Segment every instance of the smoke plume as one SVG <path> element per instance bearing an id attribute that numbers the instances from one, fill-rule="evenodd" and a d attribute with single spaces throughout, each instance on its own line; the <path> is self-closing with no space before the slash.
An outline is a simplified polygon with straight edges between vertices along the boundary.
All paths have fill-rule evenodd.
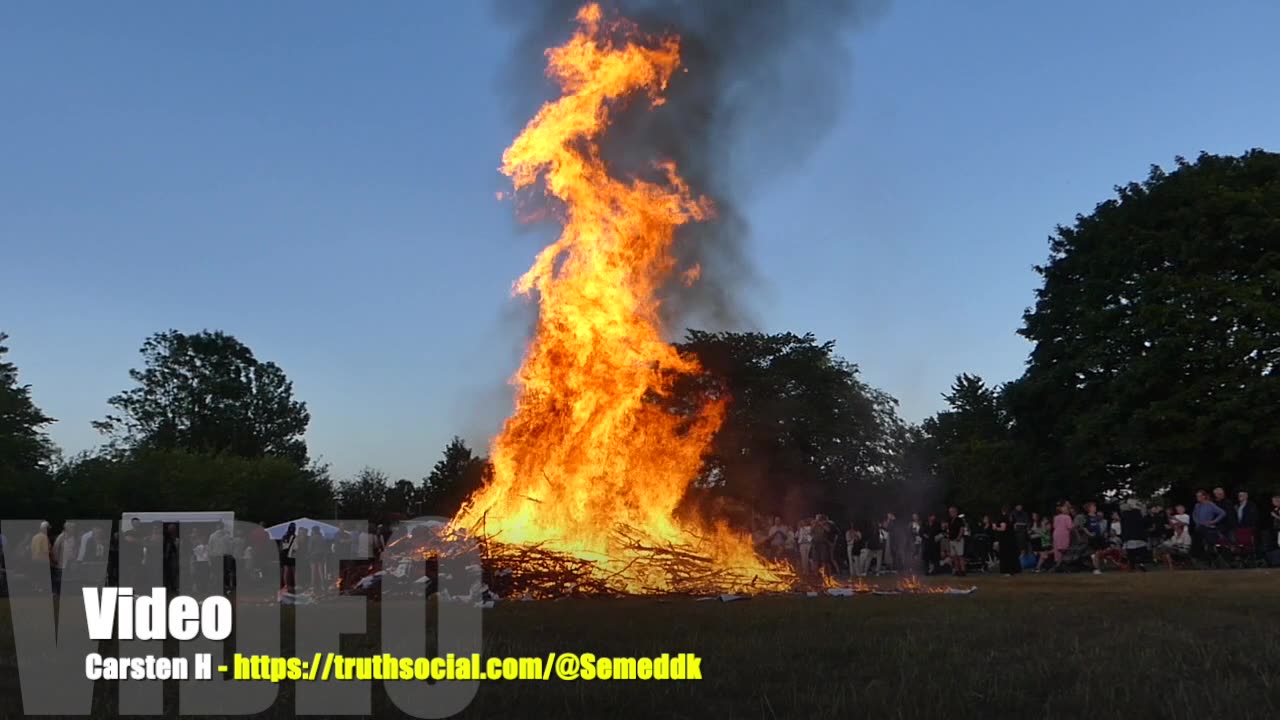
<path id="1" fill-rule="evenodd" d="M 614 176 L 646 175 L 657 159 L 672 159 L 693 190 L 712 199 L 717 209 L 716 221 L 682 226 L 674 248 L 682 269 L 698 264 L 701 278 L 690 286 L 673 277 L 663 300 L 670 329 L 691 325 L 721 329 L 739 328 L 750 324 L 736 296 L 757 278 L 745 251 L 750 230 L 742 208 L 769 181 L 805 162 L 836 121 L 851 83 L 852 61 L 847 44 L 848 32 L 882 8 L 888 0 L 604 0 L 605 13 L 635 21 L 642 32 L 654 35 L 673 33 L 680 37 L 683 72 L 674 75 L 663 106 L 651 110 L 645 102 L 617 113 L 602 150 Z M 502 77 L 502 92 L 512 101 L 512 112 L 522 125 L 556 90 L 544 76 L 544 49 L 561 44 L 572 33 L 574 13 L 586 0 L 494 0 L 499 19 L 516 33 L 516 46 Z M 778 238 L 784 242 L 801 243 L 803 238 Z"/>

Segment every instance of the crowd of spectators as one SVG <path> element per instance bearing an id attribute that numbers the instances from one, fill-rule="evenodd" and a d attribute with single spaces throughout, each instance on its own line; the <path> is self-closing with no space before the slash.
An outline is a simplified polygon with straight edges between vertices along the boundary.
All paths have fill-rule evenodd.
<path id="1" fill-rule="evenodd" d="M 761 554 L 791 562 L 801 575 L 865 577 L 888 572 L 936 574 L 997 571 L 1011 576 L 1022 572 L 1132 570 L 1202 566 L 1280 566 L 1280 494 L 1272 496 L 1268 507 L 1261 510 L 1243 489 L 1230 498 L 1223 488 L 1196 491 L 1193 504 L 1145 504 L 1133 498 L 1106 507 L 1098 502 L 1059 502 L 1050 515 L 1028 510 L 1022 505 L 1004 506 L 998 513 L 974 517 L 953 506 L 940 513 L 914 514 L 903 520 L 891 511 L 874 522 L 848 524 L 842 528 L 824 514 L 803 518 L 792 526 L 776 516 L 771 523 L 757 523 L 754 539 Z M 333 586 L 334 557 L 379 558 L 391 534 L 382 524 L 371 532 L 323 534 L 319 528 L 299 529 L 291 523 L 281 539 L 272 539 L 260 525 L 247 535 L 237 534 L 233 527 L 217 525 L 211 530 L 190 529 L 182 539 L 177 523 L 140 524 L 136 519 L 121 532 L 107 534 L 100 528 L 81 532 L 70 520 L 55 534 L 48 523 L 13 547 L 0 538 L 6 572 L 19 563 L 29 570 L 48 568 L 54 593 L 60 593 L 63 574 L 76 564 L 106 564 L 109 584 L 129 584 L 157 577 L 175 593 L 186 553 L 195 591 L 228 592 L 237 585 L 237 573 L 293 593 L 299 589 L 320 591 Z M 126 571 L 148 575 L 120 580 L 117 559 L 121 546 L 135 542 L 142 565 Z M 268 553 L 279 554 L 279 578 L 263 578 L 265 564 L 258 561 Z"/>
<path id="2" fill-rule="evenodd" d="M 824 514 L 803 518 L 793 525 L 776 516 L 770 523 L 757 523 L 753 539 L 763 554 L 793 563 L 800 574 L 861 577 L 888 572 L 954 573 L 997 571 L 1007 575 L 1029 572 L 1085 570 L 1100 574 L 1107 569 L 1146 570 L 1153 565 L 1167 567 L 1280 565 L 1280 493 L 1271 497 L 1269 507 L 1262 511 L 1243 489 L 1231 498 L 1223 488 L 1196 491 L 1193 503 L 1167 505 L 1130 499 L 1106 506 L 1097 502 L 1059 502 L 1050 514 L 1027 510 L 1023 505 L 1004 506 L 998 513 L 974 517 L 953 506 L 941 513 L 913 514 L 902 520 L 893 511 L 872 522 L 850 523 L 842 528 Z"/>

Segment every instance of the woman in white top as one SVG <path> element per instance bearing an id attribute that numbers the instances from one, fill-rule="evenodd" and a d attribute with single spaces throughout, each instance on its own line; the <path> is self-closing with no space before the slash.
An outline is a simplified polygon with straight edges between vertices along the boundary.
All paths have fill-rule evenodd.
<path id="1" fill-rule="evenodd" d="M 800 525 L 797 532 L 797 542 L 800 559 L 800 572 L 807 575 L 813 571 L 813 565 L 811 557 L 811 552 L 813 541 L 813 534 L 811 520 L 803 520 Z"/>
<path id="2" fill-rule="evenodd" d="M 1190 518 L 1186 513 L 1184 507 L 1178 506 L 1178 512 L 1171 516 L 1172 536 L 1155 549 L 1154 555 L 1157 560 L 1164 559 L 1169 569 L 1173 569 L 1173 557 L 1185 557 L 1189 555 L 1192 543 L 1192 539 L 1189 530 Z"/>

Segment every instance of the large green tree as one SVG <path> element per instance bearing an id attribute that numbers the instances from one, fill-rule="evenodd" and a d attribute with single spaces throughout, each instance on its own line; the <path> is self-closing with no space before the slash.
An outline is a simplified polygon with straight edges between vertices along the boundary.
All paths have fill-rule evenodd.
<path id="1" fill-rule="evenodd" d="M 450 517 L 456 514 L 465 500 L 489 479 L 492 468 L 485 459 L 476 455 L 460 437 L 454 437 L 445 448 L 443 455 L 422 483 L 422 514 Z"/>
<path id="2" fill-rule="evenodd" d="M 23 471 L 44 468 L 52 458 L 54 449 L 44 429 L 55 421 L 37 407 L 32 399 L 29 385 L 19 384 L 17 366 L 5 359 L 8 349 L 4 344 L 8 335 L 0 331 L 0 470 Z"/>
<path id="3" fill-rule="evenodd" d="M 292 384 L 277 364 L 260 361 L 246 345 L 227 333 L 205 331 L 189 335 L 172 330 L 149 337 L 141 348 L 145 367 L 129 371 L 137 386 L 112 397 L 109 402 L 116 412 L 94 425 L 113 438 L 113 443 L 128 449 L 184 450 L 199 453 L 223 453 L 249 458 L 273 456 L 289 459 L 300 467 L 307 463 L 307 450 L 303 436 L 311 419 L 305 405 L 294 398 Z"/>
<path id="4" fill-rule="evenodd" d="M 1255 150 L 1237 158 L 1203 154 L 1193 163 L 1179 158 L 1171 172 L 1154 166 L 1145 181 L 1117 188 L 1117 195 L 1050 238 L 1050 260 L 1036 269 L 1044 280 L 1020 333 L 1035 343 L 1025 374 L 1008 392 L 1020 436 L 1034 445 L 1047 482 L 1081 496 L 1117 489 L 1151 492 L 1169 489 L 1181 494 L 1199 485 L 1271 485 L 1280 462 L 1280 155 Z"/>
<path id="5" fill-rule="evenodd" d="M 16 365 L 4 358 L 9 349 L 3 345 L 8 336 L 0 331 L 0 505 L 10 517 L 46 517 L 53 510 L 50 506 L 52 488 L 49 475 L 49 466 L 56 451 L 44 429 L 54 421 L 36 406 L 32 398 L 29 386 L 20 384 Z"/>
<path id="6" fill-rule="evenodd" d="M 122 513 L 190 509 L 231 510 L 242 520 L 272 524 L 302 516 L 327 517 L 333 513 L 333 490 L 327 469 L 321 466 L 300 467 L 290 459 L 278 457 L 244 458 L 225 453 L 214 455 L 176 450 L 142 450 L 126 454 L 84 454 L 65 463 L 57 470 L 57 496 L 62 517 L 87 517 L 119 519 Z"/>
<path id="7" fill-rule="evenodd" d="M 340 482 L 336 492 L 340 515 L 344 519 L 384 521 L 393 509 L 388 506 L 388 497 L 392 490 L 388 476 L 382 471 L 372 468 L 364 468 L 353 478 Z"/>
<path id="8" fill-rule="evenodd" d="M 857 367 L 836 355 L 833 342 L 820 343 L 811 335 L 692 331 L 679 348 L 697 358 L 706 372 L 677 384 L 677 413 L 681 402 L 689 406 L 715 397 L 728 398 L 728 409 L 698 485 L 748 504 L 765 513 L 778 511 L 803 512 L 846 505 L 870 507 L 893 493 L 887 486 L 894 477 L 902 425 L 896 414 L 896 400 L 862 382 Z"/>
<path id="9" fill-rule="evenodd" d="M 1012 433 L 1012 421 L 999 388 L 989 386 L 981 377 L 962 373 L 944 396 L 948 408 L 923 422 L 922 428 L 933 450 L 933 469 L 940 482 L 944 500 L 973 512 L 991 512 L 1006 504 L 1041 504 L 1047 502 L 1040 489 L 1027 481 L 1021 470 L 1020 453 Z"/>

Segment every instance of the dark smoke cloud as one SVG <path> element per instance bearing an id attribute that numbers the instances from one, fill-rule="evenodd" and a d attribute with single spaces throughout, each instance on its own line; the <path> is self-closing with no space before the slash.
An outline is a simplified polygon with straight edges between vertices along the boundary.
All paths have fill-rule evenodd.
<path id="1" fill-rule="evenodd" d="M 694 191 L 712 198 L 717 208 L 717 221 L 686 226 L 677 237 L 676 253 L 683 268 L 698 262 L 702 278 L 690 288 L 677 280 L 670 284 L 664 301 L 671 327 L 735 328 L 750 325 L 737 295 L 758 280 L 745 251 L 749 230 L 742 207 L 765 183 L 800 165 L 814 151 L 835 122 L 851 84 L 852 60 L 847 44 L 849 31 L 882 9 L 888 0 L 614 0 L 601 3 L 605 10 L 635 21 L 646 34 L 677 33 L 681 39 L 683 68 L 673 79 L 664 106 L 617 113 L 603 150 L 614 175 L 644 174 L 656 159 L 673 159 Z M 517 43 L 501 81 L 517 122 L 524 124 L 539 104 L 554 96 L 556 89 L 545 77 L 544 49 L 563 43 L 574 29 L 572 20 L 583 0 L 494 0 L 499 19 L 514 30 Z M 803 243 L 803 238 L 777 238 L 784 242 Z"/>

